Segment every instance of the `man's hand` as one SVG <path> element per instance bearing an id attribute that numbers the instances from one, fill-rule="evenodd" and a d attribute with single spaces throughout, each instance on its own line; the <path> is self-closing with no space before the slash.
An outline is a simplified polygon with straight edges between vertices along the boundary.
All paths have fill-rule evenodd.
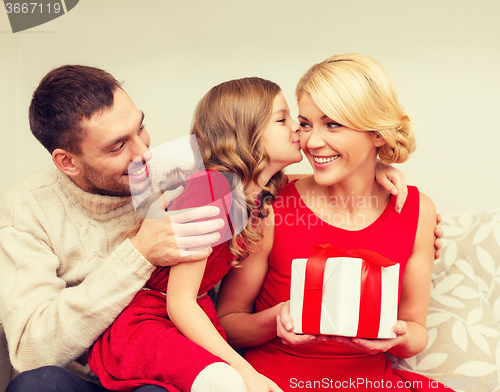
<path id="1" fill-rule="evenodd" d="M 220 211 L 217 207 L 207 206 L 186 210 L 181 210 L 169 215 L 165 210 L 170 203 L 182 194 L 184 188 L 180 187 L 175 190 L 162 195 L 150 206 L 140 230 L 131 241 L 132 245 L 151 263 L 158 266 L 171 266 L 181 262 L 198 261 L 206 259 L 213 250 L 209 247 L 221 237 L 218 231 L 225 224 L 221 218 L 199 222 L 195 221 L 202 219 L 209 219 L 219 215 Z"/>
<path id="2" fill-rule="evenodd" d="M 441 255 L 442 242 L 441 238 L 443 237 L 443 230 L 439 225 L 442 220 L 442 216 L 439 214 L 437 214 L 436 219 L 436 225 L 434 233 L 436 238 L 434 243 L 435 249 L 435 259 L 437 260 Z"/>

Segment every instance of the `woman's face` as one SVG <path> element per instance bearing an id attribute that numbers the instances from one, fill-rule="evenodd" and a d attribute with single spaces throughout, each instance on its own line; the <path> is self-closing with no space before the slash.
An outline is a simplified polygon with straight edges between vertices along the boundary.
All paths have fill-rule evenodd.
<path id="1" fill-rule="evenodd" d="M 271 161 L 270 164 L 276 172 L 293 163 L 301 162 L 302 158 L 300 147 L 299 133 L 300 125 L 291 118 L 289 108 L 283 94 L 279 93 L 274 100 L 271 118 L 270 121 L 264 130 L 261 138 L 261 142 L 266 152 L 269 156 Z"/>
<path id="2" fill-rule="evenodd" d="M 299 118 L 301 129 L 300 143 L 303 151 L 314 170 L 315 181 L 322 186 L 328 186 L 341 182 L 353 175 L 372 176 L 376 161 L 378 147 L 384 142 L 375 132 L 359 131 L 342 126 L 325 115 L 316 105 L 308 93 L 303 93 L 299 103 Z"/>

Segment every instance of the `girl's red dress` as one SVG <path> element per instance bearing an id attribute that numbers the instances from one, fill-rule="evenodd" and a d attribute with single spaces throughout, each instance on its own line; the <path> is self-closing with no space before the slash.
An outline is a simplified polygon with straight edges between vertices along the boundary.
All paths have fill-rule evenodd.
<path id="1" fill-rule="evenodd" d="M 117 391 L 132 391 L 143 385 L 156 385 L 164 387 L 170 392 L 189 391 L 196 376 L 209 364 L 224 361 L 182 335 L 168 317 L 166 306 L 166 293 L 169 271 L 168 267 L 158 267 L 144 287 L 134 298 L 113 323 L 94 344 L 89 353 L 89 365 L 106 389 Z M 231 205 L 231 190 L 227 181 L 222 174 L 212 171 L 208 171 L 195 174 L 186 180 L 184 194 L 170 206 L 169 211 L 206 205 L 218 206 L 221 212 L 219 217 L 225 220 L 224 228 L 220 230 L 221 238 L 227 238 L 230 227 L 228 223 L 228 216 Z M 197 301 L 222 336 L 227 338 L 220 324 L 213 304 L 207 292 L 218 283 L 229 270 L 234 257 L 225 242 L 215 247 L 207 262 Z"/>
<path id="2" fill-rule="evenodd" d="M 274 203 L 275 225 L 275 238 L 269 260 L 269 269 L 264 283 L 255 305 L 258 312 L 290 299 L 291 263 L 294 258 L 309 258 L 313 252 L 313 245 L 329 244 L 349 250 L 354 249 L 365 249 L 377 252 L 400 264 L 400 283 L 413 248 L 419 217 L 419 193 L 417 188 L 409 186 L 409 194 L 402 211 L 399 215 L 394 209 L 396 198 L 392 197 L 380 217 L 373 223 L 362 230 L 350 231 L 335 227 L 323 221 L 304 204 L 293 182 L 284 187 Z M 372 355 L 346 347 L 338 343 L 330 342 L 299 348 L 284 345 L 280 338 L 276 337 L 264 344 L 248 351 L 245 358 L 258 371 L 274 381 L 285 391 L 315 391 L 336 390 L 371 391 L 391 390 L 404 391 L 451 391 L 441 384 L 415 373 L 392 369 L 390 362 L 384 353 Z M 374 203 L 378 200 L 332 200 L 331 203 Z M 351 219 L 360 221 L 363 217 L 354 215 Z"/>

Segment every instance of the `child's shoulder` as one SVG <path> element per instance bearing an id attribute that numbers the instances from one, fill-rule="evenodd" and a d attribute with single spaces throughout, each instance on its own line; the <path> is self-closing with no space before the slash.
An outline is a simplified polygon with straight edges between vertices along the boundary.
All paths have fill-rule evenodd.
<path id="1" fill-rule="evenodd" d="M 207 189 L 215 194 L 224 193 L 230 192 L 230 186 L 229 182 L 227 178 L 223 173 L 209 169 L 211 170 L 201 171 L 197 172 L 189 176 L 186 180 L 185 189 L 191 188 L 193 191 L 197 189 L 200 191 Z"/>
<path id="2" fill-rule="evenodd" d="M 173 209 L 190 208 L 198 207 L 211 204 L 214 201 L 231 195 L 231 188 L 227 179 L 222 173 L 212 170 L 208 170 L 204 171 L 200 171 L 190 175 L 185 181 L 183 194 L 172 204 Z"/>

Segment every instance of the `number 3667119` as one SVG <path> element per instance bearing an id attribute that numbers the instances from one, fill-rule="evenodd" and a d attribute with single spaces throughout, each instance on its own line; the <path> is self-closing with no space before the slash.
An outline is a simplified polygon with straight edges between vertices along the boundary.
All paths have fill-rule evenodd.
<path id="1" fill-rule="evenodd" d="M 13 13 L 17 14 L 21 13 L 25 14 L 30 13 L 35 13 L 39 14 L 44 13 L 61 13 L 61 6 L 58 2 L 52 3 L 54 4 L 49 3 L 45 4 L 41 3 L 5 3 L 6 9 L 8 14 Z"/>

